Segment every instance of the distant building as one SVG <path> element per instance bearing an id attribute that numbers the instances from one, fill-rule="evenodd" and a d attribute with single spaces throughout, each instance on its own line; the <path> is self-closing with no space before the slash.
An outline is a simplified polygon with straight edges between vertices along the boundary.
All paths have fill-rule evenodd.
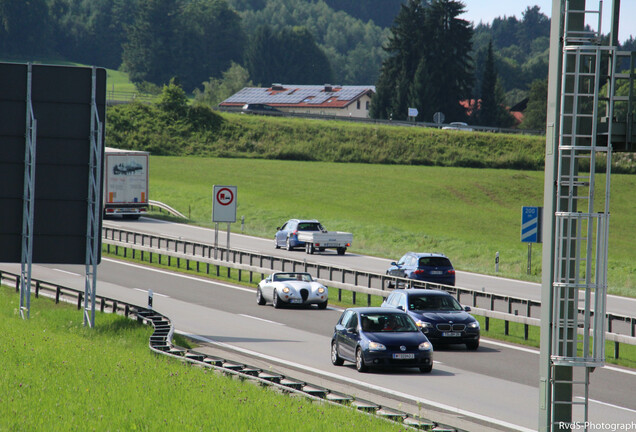
<path id="1" fill-rule="evenodd" d="M 327 84 L 319 86 L 310 85 L 274 84 L 269 88 L 262 88 L 246 87 L 219 104 L 220 107 L 229 108 L 241 108 L 246 104 L 266 104 L 284 112 L 360 118 L 368 118 L 371 100 L 375 90 L 375 86 L 340 86 Z"/>

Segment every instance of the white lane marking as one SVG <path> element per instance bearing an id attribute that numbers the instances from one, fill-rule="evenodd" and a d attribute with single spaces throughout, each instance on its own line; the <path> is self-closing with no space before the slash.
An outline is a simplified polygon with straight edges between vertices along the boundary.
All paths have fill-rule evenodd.
<path id="1" fill-rule="evenodd" d="M 153 295 L 156 296 L 160 297 L 171 298 L 167 295 L 155 292 L 153 292 Z M 148 290 L 143 289 L 139 288 L 133 288 L 133 289 L 144 293 L 148 293 Z"/>
<path id="2" fill-rule="evenodd" d="M 596 400 L 592 399 L 589 399 L 590 402 L 593 402 L 602 405 L 617 409 L 624 410 L 629 412 L 636 413 L 636 410 L 616 405 Z M 584 400 L 584 397 L 575 397 L 578 399 Z"/>
<path id="3" fill-rule="evenodd" d="M 204 342 L 238 351 L 251 356 L 288 365 L 292 367 L 311 372 L 315 374 L 325 376 L 376 391 L 380 391 L 397 397 L 404 398 L 435 407 L 439 409 L 447 410 L 455 413 L 502 426 L 508 428 L 524 432 L 535 432 L 534 430 L 493 418 L 444 404 L 378 386 L 343 376 L 306 366 L 264 354 L 216 341 L 199 336 L 176 331 L 187 336 Z"/>
<path id="4" fill-rule="evenodd" d="M 488 339 L 487 340 L 482 338 L 481 340 L 480 338 L 481 343 L 485 343 L 491 345 L 499 346 L 524 352 L 536 354 L 540 354 L 539 350 L 533 348 L 529 348 L 516 345 L 513 345 Z"/>
<path id="5" fill-rule="evenodd" d="M 200 278 L 167 271 L 139 265 L 117 260 L 106 258 L 102 258 L 102 261 L 108 261 L 114 263 L 128 266 L 144 270 L 172 276 L 179 277 L 204 283 L 215 285 L 223 286 L 229 288 L 252 293 L 256 292 L 253 289 L 245 288 L 220 282 L 208 280 L 204 278 Z"/>
<path id="6" fill-rule="evenodd" d="M 285 324 L 269 320 L 253 316 L 244 314 L 238 314 L 241 316 L 248 318 L 265 322 L 281 326 L 285 326 Z"/>
<path id="7" fill-rule="evenodd" d="M 79 277 L 84 276 L 77 273 L 64 270 L 55 268 L 52 270 L 59 272 Z"/>
<path id="8" fill-rule="evenodd" d="M 502 342 L 500 342 L 488 339 L 488 340 L 482 338 L 481 343 L 504 347 L 510 349 L 521 351 L 538 355 L 540 354 L 540 350 L 533 348 L 529 348 L 516 345 L 512 345 Z M 636 370 L 621 368 L 609 365 L 606 365 L 601 368 L 615 372 L 623 373 L 630 375 L 636 375 Z"/>

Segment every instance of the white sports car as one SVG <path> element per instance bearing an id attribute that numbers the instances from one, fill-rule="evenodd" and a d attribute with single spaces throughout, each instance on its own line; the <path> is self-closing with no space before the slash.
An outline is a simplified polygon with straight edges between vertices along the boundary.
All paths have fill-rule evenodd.
<path id="1" fill-rule="evenodd" d="M 313 279 L 309 273 L 299 272 L 275 272 L 259 283 L 257 289 L 257 303 L 262 306 L 270 300 L 275 308 L 279 308 L 286 304 L 309 305 L 316 304 L 319 309 L 326 309 L 328 302 L 328 291 L 326 287 Z"/>

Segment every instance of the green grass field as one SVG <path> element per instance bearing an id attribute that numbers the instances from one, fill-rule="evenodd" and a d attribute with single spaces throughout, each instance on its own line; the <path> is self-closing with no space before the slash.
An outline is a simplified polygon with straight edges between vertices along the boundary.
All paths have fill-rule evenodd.
<path id="1" fill-rule="evenodd" d="M 327 431 L 357 430 L 390 431 L 405 430 L 403 426 L 342 407 L 315 403 L 303 397 L 290 397 L 266 388 L 218 374 L 209 369 L 194 367 L 166 357 L 153 354 L 147 346 L 152 329 L 118 315 L 98 313 L 96 329 L 85 328 L 82 323 L 82 313 L 69 305 L 56 305 L 49 299 L 32 299 L 30 320 L 22 320 L 18 314 L 19 296 L 12 288 L 0 287 L 0 317 L 3 322 L 0 377 L 0 431 L 82 430 L 141 431 L 270 431 L 274 430 Z"/>
<path id="2" fill-rule="evenodd" d="M 245 233 L 272 239 L 276 228 L 289 218 L 317 218 L 330 230 L 351 231 L 354 235 L 353 251 L 378 256 L 398 259 L 405 251 L 429 251 L 445 253 L 459 270 L 495 274 L 494 255 L 500 253 L 499 276 L 540 281 L 542 244 L 533 244 L 531 274 L 527 275 L 528 244 L 520 242 L 521 206 L 543 206 L 543 172 L 415 166 L 188 157 L 152 157 L 150 163 L 150 197 L 167 203 L 189 217 L 193 223 L 211 227 L 212 189 L 214 184 L 238 185 L 237 219 L 245 215 Z M 610 293 L 636 297 L 636 246 L 632 240 L 632 233 L 636 232 L 636 201 L 632 197 L 636 184 L 636 177 L 631 175 L 612 175 L 612 185 L 609 254 L 609 283 Z M 232 231 L 240 232 L 240 222 L 232 225 Z"/>

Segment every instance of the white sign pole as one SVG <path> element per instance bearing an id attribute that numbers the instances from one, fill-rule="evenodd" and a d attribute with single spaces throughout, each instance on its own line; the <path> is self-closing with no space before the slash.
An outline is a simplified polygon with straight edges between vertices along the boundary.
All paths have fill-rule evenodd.
<path id="1" fill-rule="evenodd" d="M 227 255 L 226 260 L 229 261 L 230 241 L 230 228 L 231 224 L 229 223 L 227 223 L 227 241 L 226 239 Z"/>

